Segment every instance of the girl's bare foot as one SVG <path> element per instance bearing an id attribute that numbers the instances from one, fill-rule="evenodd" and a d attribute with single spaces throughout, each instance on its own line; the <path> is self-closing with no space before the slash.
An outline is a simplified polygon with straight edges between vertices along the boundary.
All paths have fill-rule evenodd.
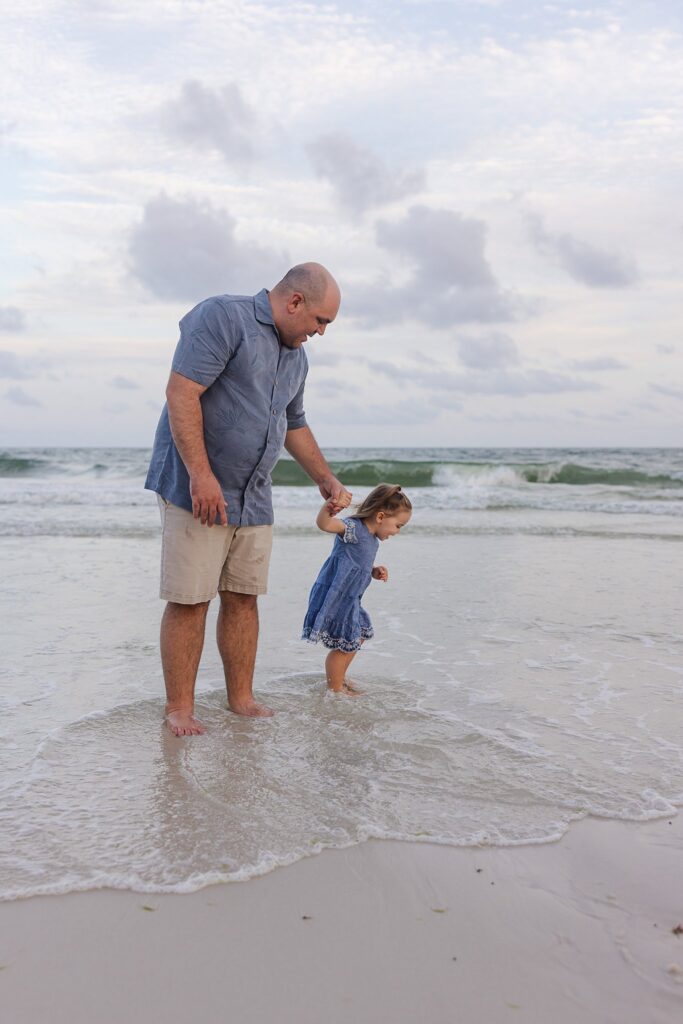
<path id="1" fill-rule="evenodd" d="M 169 730 L 177 737 L 203 734 L 206 730 L 202 723 L 196 719 L 191 711 L 185 710 L 177 710 L 166 713 L 165 722 Z"/>
<path id="2" fill-rule="evenodd" d="M 359 690 L 352 684 L 346 681 L 344 681 L 341 686 L 337 687 L 328 682 L 327 687 L 330 692 L 343 694 L 351 696 L 359 696 L 363 691 Z"/>
<path id="3" fill-rule="evenodd" d="M 345 691 L 351 694 L 356 695 L 361 695 L 364 691 L 358 687 L 354 680 L 344 680 L 344 687 Z"/>

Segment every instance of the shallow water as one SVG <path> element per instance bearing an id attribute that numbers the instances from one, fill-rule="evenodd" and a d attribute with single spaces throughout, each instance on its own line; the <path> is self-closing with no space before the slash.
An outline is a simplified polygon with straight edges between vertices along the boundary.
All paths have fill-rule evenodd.
<path id="1" fill-rule="evenodd" d="M 681 580 L 682 520 L 675 516 L 539 508 L 456 511 L 418 502 L 412 526 L 379 549 L 392 575 L 389 584 L 373 583 L 366 600 L 377 634 L 353 665 L 365 693 L 358 699 L 328 695 L 322 686 L 322 651 L 297 639 L 309 588 L 330 543 L 310 527 L 319 501 L 309 487 L 277 491 L 278 521 L 269 596 L 261 600 L 262 636 L 256 675 L 257 693 L 278 712 L 273 720 L 247 721 L 226 713 L 222 671 L 212 638 L 213 608 L 199 680 L 199 712 L 210 729 L 204 737 L 176 741 L 161 726 L 161 684 L 157 650 L 158 519 L 152 495 L 120 507 L 139 532 L 69 535 L 65 509 L 53 519 L 64 528 L 1 538 L 3 658 L 0 664 L 0 894 L 5 898 L 104 886 L 183 892 L 219 880 L 244 879 L 328 847 L 357 843 L 370 836 L 456 844 L 550 842 L 585 814 L 636 820 L 673 814 L 683 801 Z M 92 521 L 106 518 L 98 503 Z"/>

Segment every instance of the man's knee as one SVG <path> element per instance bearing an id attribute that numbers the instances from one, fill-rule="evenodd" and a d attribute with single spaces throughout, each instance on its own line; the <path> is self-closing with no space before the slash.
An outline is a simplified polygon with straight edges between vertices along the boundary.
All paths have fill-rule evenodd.
<path id="1" fill-rule="evenodd" d="M 221 603 L 224 609 L 228 611 L 251 611 L 257 609 L 257 595 L 240 593 L 232 591 L 225 590 L 219 592 Z"/>

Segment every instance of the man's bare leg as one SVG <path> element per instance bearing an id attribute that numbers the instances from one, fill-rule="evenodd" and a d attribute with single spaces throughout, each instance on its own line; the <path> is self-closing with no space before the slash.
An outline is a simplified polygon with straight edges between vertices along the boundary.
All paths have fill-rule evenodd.
<path id="1" fill-rule="evenodd" d="M 257 596 L 220 590 L 220 606 L 217 623 L 217 641 L 224 668 L 229 707 L 234 713 L 251 717 L 269 717 L 273 715 L 272 710 L 254 701 L 252 689 L 259 628 Z"/>
<path id="2" fill-rule="evenodd" d="M 202 734 L 205 727 L 193 716 L 195 684 L 204 641 L 205 623 L 209 602 L 192 605 L 185 605 L 168 601 L 162 618 L 160 635 L 162 664 L 167 696 L 165 720 L 170 731 L 177 736 Z"/>
<path id="3" fill-rule="evenodd" d="M 346 679 L 346 672 L 357 652 L 344 652 L 337 649 L 332 649 L 327 656 L 325 664 L 327 683 L 328 688 L 334 692 L 355 695 L 361 693 L 351 681 Z"/>

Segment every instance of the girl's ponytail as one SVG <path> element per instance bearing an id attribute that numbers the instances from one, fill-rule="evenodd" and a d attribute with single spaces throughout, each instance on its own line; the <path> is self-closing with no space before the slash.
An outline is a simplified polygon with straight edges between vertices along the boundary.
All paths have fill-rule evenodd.
<path id="1" fill-rule="evenodd" d="M 412 505 L 406 494 L 402 490 L 401 485 L 383 483 L 374 488 L 361 503 L 352 516 L 362 519 L 368 518 L 380 511 L 392 515 L 402 511 L 412 511 Z"/>

